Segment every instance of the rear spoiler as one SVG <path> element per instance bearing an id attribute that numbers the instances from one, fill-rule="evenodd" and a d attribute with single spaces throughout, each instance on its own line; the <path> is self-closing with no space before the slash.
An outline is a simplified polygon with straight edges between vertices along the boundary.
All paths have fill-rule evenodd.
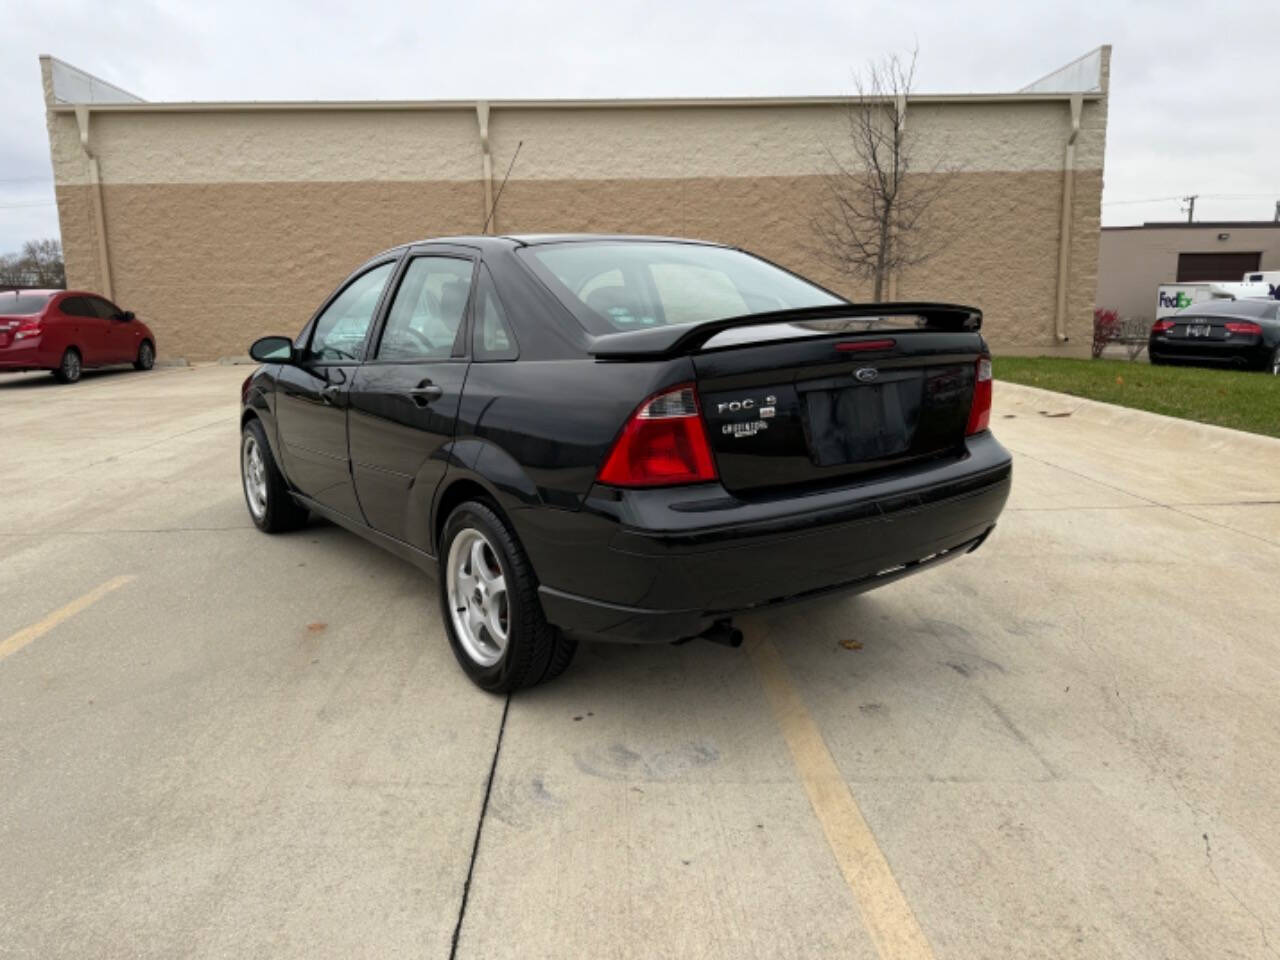
<path id="1" fill-rule="evenodd" d="M 975 332 L 981 329 L 982 312 L 974 307 L 954 304 L 925 302 L 895 302 L 891 303 L 850 303 L 773 311 L 720 319 L 697 324 L 660 326 L 593 336 L 588 352 L 597 359 L 657 359 L 695 352 L 716 334 L 729 329 L 753 326 L 807 321 L 893 317 L 918 317 L 924 321 L 924 329 L 953 332 Z M 832 335 L 848 335 L 848 331 L 832 331 Z"/>

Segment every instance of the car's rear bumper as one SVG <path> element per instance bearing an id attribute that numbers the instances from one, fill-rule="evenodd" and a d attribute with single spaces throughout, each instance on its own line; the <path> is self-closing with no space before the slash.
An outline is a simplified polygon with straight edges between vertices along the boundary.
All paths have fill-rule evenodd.
<path id="1" fill-rule="evenodd" d="M 548 620 L 566 630 L 593 639 L 628 641 L 669 641 L 699 634 L 715 621 L 748 610 L 842 591 L 857 592 L 899 579 L 976 548 L 990 532 L 1007 499 L 1011 481 L 1010 456 L 989 433 L 970 438 L 965 456 L 853 486 L 770 501 L 741 502 L 716 485 L 659 491 L 596 490 L 585 508 L 562 526 L 563 538 L 533 537 L 530 554 L 541 582 L 540 595 Z"/>
<path id="2" fill-rule="evenodd" d="M 9 372 L 28 370 L 57 368 L 59 358 L 49 359 L 46 350 L 42 348 L 41 336 L 28 339 L 13 341 L 0 347 L 0 371 Z"/>
<path id="3" fill-rule="evenodd" d="M 1273 350 L 1258 336 L 1238 340 L 1176 339 L 1160 335 L 1149 338 L 1148 351 L 1150 358 L 1160 361 L 1251 367 L 1269 366 Z"/>

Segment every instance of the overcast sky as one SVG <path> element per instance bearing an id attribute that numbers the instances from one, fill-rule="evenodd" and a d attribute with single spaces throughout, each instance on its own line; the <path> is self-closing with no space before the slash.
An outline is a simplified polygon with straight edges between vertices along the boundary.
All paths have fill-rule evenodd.
<path id="1" fill-rule="evenodd" d="M 1102 220 L 1107 225 L 1180 218 L 1180 195 L 1198 192 L 1197 219 L 1271 219 L 1280 196 L 1280 127 L 1274 115 L 1280 86 L 1272 21 L 1261 2 L 1110 1 L 1101 14 L 1086 13 L 1087 4 L 974 2 L 865 3 L 831 0 L 583 3 L 548 0 L 502 8 L 503 4 L 331 2 L 274 5 L 266 0 L 190 4 L 46 0 L 9 4 L 0 38 L 0 252 L 14 250 L 24 239 L 58 235 L 37 55 L 47 52 L 150 100 L 514 98 L 845 94 L 851 91 L 853 71 L 873 57 L 920 47 L 919 90 L 928 92 L 1013 91 L 1104 42 L 1114 45 Z"/>

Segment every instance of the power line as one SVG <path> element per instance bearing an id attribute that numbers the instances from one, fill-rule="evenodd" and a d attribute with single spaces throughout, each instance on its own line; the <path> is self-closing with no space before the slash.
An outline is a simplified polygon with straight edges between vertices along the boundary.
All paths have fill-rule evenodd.
<path id="1" fill-rule="evenodd" d="M 1244 194 L 1196 194 L 1199 199 L 1242 199 L 1273 198 L 1280 194 L 1280 190 L 1271 192 Z M 1140 199 L 1110 200 L 1101 201 L 1103 205 L 1124 205 L 1187 200 L 1185 195 L 1170 196 Z"/>

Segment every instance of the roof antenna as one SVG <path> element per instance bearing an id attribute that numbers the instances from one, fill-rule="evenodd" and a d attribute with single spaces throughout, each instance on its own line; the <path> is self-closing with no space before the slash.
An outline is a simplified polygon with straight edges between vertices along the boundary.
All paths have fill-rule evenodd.
<path id="1" fill-rule="evenodd" d="M 520 140 L 514 153 L 502 182 L 496 195 L 488 215 L 482 227 L 481 234 L 484 235 L 495 212 L 503 190 L 524 141 Z"/>

